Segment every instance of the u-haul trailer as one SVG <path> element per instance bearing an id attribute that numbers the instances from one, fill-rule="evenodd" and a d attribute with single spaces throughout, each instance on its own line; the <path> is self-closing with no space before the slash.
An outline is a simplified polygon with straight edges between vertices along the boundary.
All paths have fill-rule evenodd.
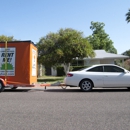
<path id="1" fill-rule="evenodd" d="M 32 41 L 9 41 L 7 42 L 0 42 L 0 91 L 2 91 L 7 87 L 14 88 L 14 89 L 18 87 L 34 87 L 36 82 L 37 82 L 37 48 Z"/>

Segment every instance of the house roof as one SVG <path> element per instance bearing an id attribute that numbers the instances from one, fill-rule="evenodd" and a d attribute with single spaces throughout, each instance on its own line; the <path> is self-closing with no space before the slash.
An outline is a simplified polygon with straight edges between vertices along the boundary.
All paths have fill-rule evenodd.
<path id="1" fill-rule="evenodd" d="M 90 59 L 123 59 L 129 58 L 129 56 L 121 55 L 122 54 L 117 54 L 109 53 L 104 50 L 97 50 L 93 51 L 95 52 L 95 56 L 96 57 Z M 89 59 L 91 58 L 83 58 L 85 59 Z"/>

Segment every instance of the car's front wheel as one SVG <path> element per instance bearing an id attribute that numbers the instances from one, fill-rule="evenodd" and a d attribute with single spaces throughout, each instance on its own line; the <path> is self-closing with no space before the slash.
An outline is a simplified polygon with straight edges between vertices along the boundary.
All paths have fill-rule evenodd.
<path id="1" fill-rule="evenodd" d="M 85 79 L 81 81 L 80 86 L 81 90 L 87 92 L 91 91 L 93 87 L 93 83 L 89 80 L 87 79 Z"/>

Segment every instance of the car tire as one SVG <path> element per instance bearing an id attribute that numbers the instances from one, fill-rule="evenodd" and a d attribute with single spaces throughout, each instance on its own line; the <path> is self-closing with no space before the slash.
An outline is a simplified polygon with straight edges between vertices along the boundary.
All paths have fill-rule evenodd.
<path id="1" fill-rule="evenodd" d="M 93 87 L 93 83 L 89 80 L 87 79 L 85 79 L 81 81 L 80 85 L 80 89 L 85 92 L 87 92 L 91 91 Z"/>
<path id="2" fill-rule="evenodd" d="M 15 90 L 18 89 L 16 88 L 18 87 L 14 87 L 10 89 Z"/>
<path id="3" fill-rule="evenodd" d="M 0 92 L 3 92 L 5 87 L 1 81 L 0 82 Z"/>

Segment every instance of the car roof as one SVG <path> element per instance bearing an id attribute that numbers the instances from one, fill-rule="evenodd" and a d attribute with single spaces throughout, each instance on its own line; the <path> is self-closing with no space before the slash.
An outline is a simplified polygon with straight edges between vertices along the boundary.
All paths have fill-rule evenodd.
<path id="1" fill-rule="evenodd" d="M 109 66 L 107 65 L 112 66 L 118 66 L 114 64 L 95 64 L 97 65 L 92 65 L 93 67 L 96 66 L 94 67 L 99 66 Z"/>
<path id="2" fill-rule="evenodd" d="M 86 68 L 82 70 L 87 70 L 93 68 L 93 67 L 104 66 L 116 66 L 123 69 L 126 69 L 122 67 L 114 64 L 95 64 L 97 65 L 93 65 L 87 68 Z"/>

